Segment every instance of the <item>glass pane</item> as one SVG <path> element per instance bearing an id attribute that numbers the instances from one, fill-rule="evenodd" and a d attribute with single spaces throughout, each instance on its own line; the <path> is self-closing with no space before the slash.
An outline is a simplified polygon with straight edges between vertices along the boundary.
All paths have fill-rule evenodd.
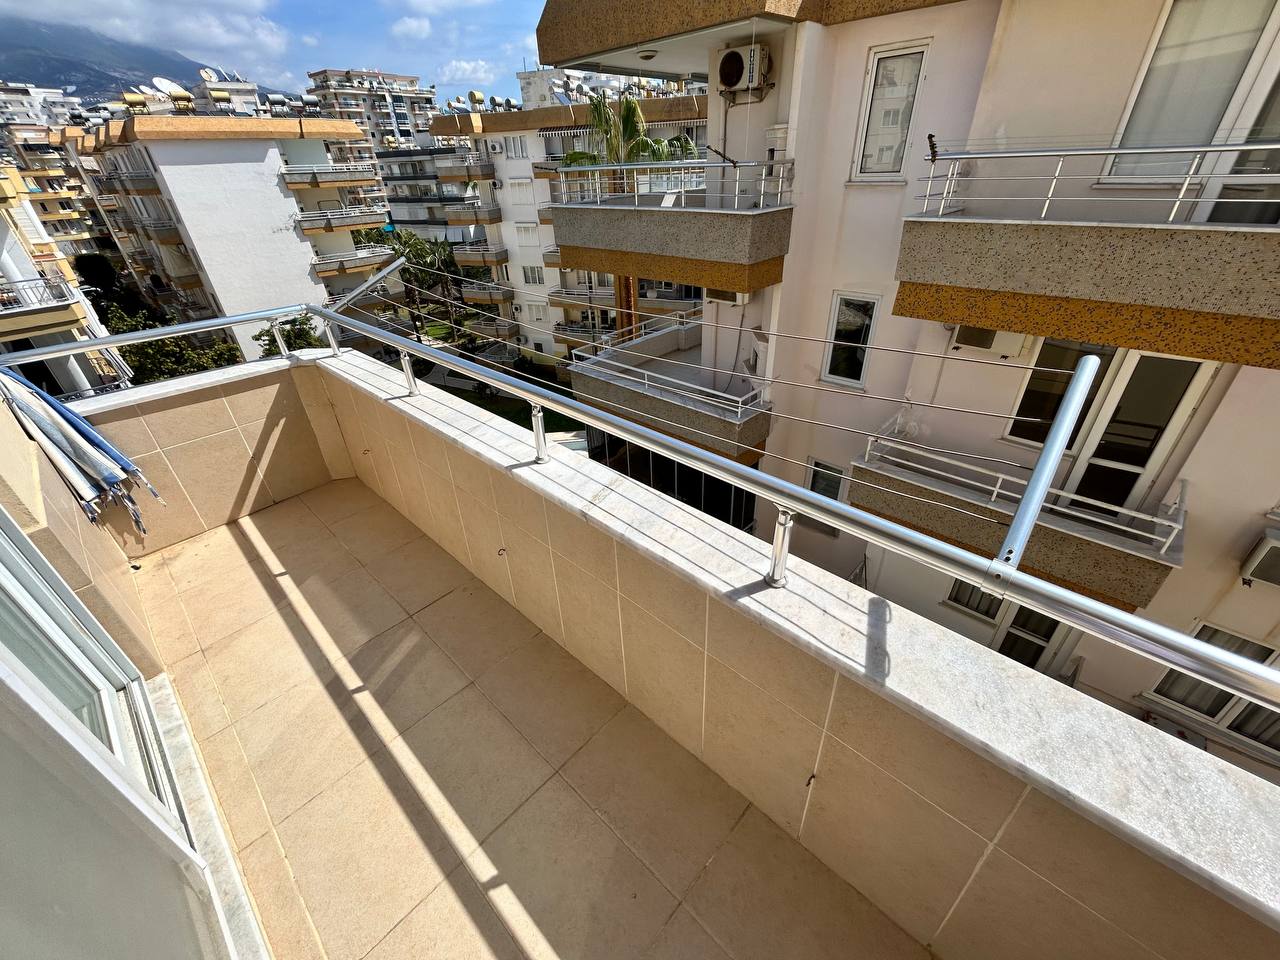
<path id="1" fill-rule="evenodd" d="M 1011 629 L 1015 629 L 1046 642 L 1052 637 L 1054 631 L 1059 625 L 1059 621 L 1037 612 L 1024 608 L 1020 608 L 1011 621 Z"/>
<path id="2" fill-rule="evenodd" d="M 1171 420 L 1199 367 L 1197 362 L 1157 356 L 1143 356 L 1138 361 L 1093 456 L 1101 459 L 1137 466 L 1146 466 L 1154 449 Z"/>
<path id="3" fill-rule="evenodd" d="M 815 461 L 811 469 L 809 489 L 814 492 L 832 499 L 839 499 L 843 476 L 842 472 L 830 465 Z"/>
<path id="4" fill-rule="evenodd" d="M 1234 180 L 1223 185 L 1218 197 L 1226 202 L 1213 204 L 1208 220 L 1219 223 L 1280 224 L 1280 184 L 1249 183 L 1242 180 Z M 1280 80 L 1276 81 L 1253 126 L 1244 139 L 1248 141 L 1275 140 L 1280 137 Z M 1280 172 L 1280 151 L 1255 150 L 1240 153 L 1232 169 L 1233 174 L 1275 175 Z"/>
<path id="5" fill-rule="evenodd" d="M 832 339 L 837 342 L 832 345 L 827 375 L 858 382 L 862 381 L 867 351 L 862 347 L 868 342 L 874 310 L 874 302 L 841 297 L 838 302 L 835 326 Z"/>
<path id="6" fill-rule="evenodd" d="M 1069 372 L 1058 373 L 1053 370 L 1073 371 L 1080 358 L 1087 352 L 1100 357 L 1100 367 L 1092 383 L 1084 409 L 1084 414 L 1090 409 L 1104 380 L 1116 348 L 1073 341 L 1047 339 L 1042 344 L 1034 365 L 1053 369 L 1032 372 L 1015 415 L 1050 421 L 1056 413 L 1071 376 Z M 1014 421 L 1009 430 L 1010 435 L 1040 443 L 1044 442 L 1050 426 L 1049 422 Z M 1083 412 L 1073 430 L 1068 446 L 1074 445 L 1085 418 Z"/>
<path id="7" fill-rule="evenodd" d="M 1170 670 L 1155 689 L 1155 694 L 1179 703 L 1207 716 L 1216 717 L 1232 699 L 1232 695 L 1215 686 L 1193 678 L 1176 670 Z M 1259 662 L 1265 662 L 1273 652 L 1269 648 L 1205 624 L 1197 631 L 1196 638 Z"/>
<path id="8" fill-rule="evenodd" d="M 957 579 L 953 583 L 948 597 L 949 601 L 965 608 L 989 620 L 995 620 L 1001 604 L 1001 598 L 984 592 L 976 586 Z"/>
<path id="9" fill-rule="evenodd" d="M 110 745 L 107 733 L 107 721 L 98 686 L 82 673 L 57 647 L 53 641 L 21 608 L 13 597 L 6 592 L 0 594 L 0 641 L 44 686 L 60 702 L 103 743 Z"/>
<path id="10" fill-rule="evenodd" d="M 1231 730 L 1274 749 L 1280 750 L 1280 714 L 1256 704 L 1251 704 L 1238 714 L 1236 718 L 1229 726 Z"/>
<path id="11" fill-rule="evenodd" d="M 1085 470 L 1075 488 L 1075 492 L 1082 496 L 1117 506 L 1123 506 L 1125 501 L 1132 492 L 1140 474 L 1132 470 L 1091 463 Z M 1112 515 L 1113 511 L 1083 502 L 1071 501 L 1074 508 Z"/>
<path id="12" fill-rule="evenodd" d="M 915 51 L 876 59 L 873 86 L 864 136 L 859 172 L 866 174 L 898 173 L 902 169 L 908 134 L 924 53 Z"/>
<path id="13" fill-rule="evenodd" d="M 997 651 L 1001 654 L 1027 666 L 1034 668 L 1038 662 L 1044 649 L 1044 645 L 1030 638 L 1010 630 L 1001 643 Z"/>
<path id="14" fill-rule="evenodd" d="M 1194 145 L 1212 143 L 1276 0 L 1175 0 L 1121 138 L 1121 146 Z M 1185 172 L 1189 157 L 1176 155 L 1118 158 L 1112 173 L 1165 175 Z"/>

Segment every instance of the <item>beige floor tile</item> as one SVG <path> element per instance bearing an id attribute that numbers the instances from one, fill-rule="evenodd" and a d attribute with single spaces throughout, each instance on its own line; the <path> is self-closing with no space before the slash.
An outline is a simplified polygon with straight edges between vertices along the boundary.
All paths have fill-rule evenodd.
<path id="1" fill-rule="evenodd" d="M 345 518 L 382 502 L 378 496 L 358 479 L 348 478 L 333 481 L 325 485 L 303 493 L 300 498 L 324 523 L 331 525 Z"/>
<path id="2" fill-rule="evenodd" d="M 682 896 L 748 807 L 746 799 L 633 707 L 626 708 L 613 719 L 565 765 L 561 773 L 673 893 Z"/>
<path id="3" fill-rule="evenodd" d="M 775 960 L 784 956 L 814 960 L 854 958 L 861 960 L 927 960 L 927 951 L 754 807 L 749 810 L 686 897 L 685 905 L 736 960 Z"/>
<path id="4" fill-rule="evenodd" d="M 1117 928 L 997 848 L 990 855 L 931 945 L 936 955 L 952 960 L 1117 960 L 1156 960 L 1157 956 Z"/>
<path id="5" fill-rule="evenodd" d="M 389 751 L 456 850 L 464 857 L 546 781 L 553 771 L 519 733 L 479 691 L 471 687 L 460 692 L 394 741 Z"/>
<path id="6" fill-rule="evenodd" d="M 716 600 L 710 600 L 708 615 L 708 649 L 710 654 L 759 686 L 815 724 L 825 726 L 835 678 L 834 670 L 775 634 Z"/>
<path id="7" fill-rule="evenodd" d="M 793 835 L 798 831 L 822 733 L 819 728 L 711 657 L 707 662 L 707 685 L 703 761 Z"/>
<path id="8" fill-rule="evenodd" d="M 329 532 L 324 523 L 306 504 L 302 497 L 292 497 L 248 516 L 240 518 L 234 522 L 233 528 L 243 540 L 251 544 L 259 554 L 265 550 L 275 550 L 292 544 L 309 542 L 322 537 Z"/>
<path id="9" fill-rule="evenodd" d="M 239 853 L 240 864 L 275 960 L 323 960 L 323 952 L 294 881 L 293 876 L 274 835 L 268 833 Z"/>
<path id="10" fill-rule="evenodd" d="M 304 588 L 309 584 L 329 582 L 359 569 L 360 563 L 341 543 L 338 539 L 326 531 L 309 539 L 275 546 L 271 545 L 264 546 L 259 554 L 263 563 L 280 577 L 286 585 Z"/>
<path id="11" fill-rule="evenodd" d="M 286 585 L 281 576 L 270 571 L 261 560 L 228 568 L 189 589 L 180 596 L 188 619 L 202 647 L 207 650 L 237 631 L 273 613 L 287 597 Z"/>
<path id="12" fill-rule="evenodd" d="M 641 608 L 667 625 L 698 646 L 705 645 L 708 596 L 703 589 L 653 560 L 620 543 L 617 548 L 620 592 L 634 601 Z"/>
<path id="13" fill-rule="evenodd" d="M 471 678 L 475 678 L 538 632 L 538 628 L 486 586 L 478 581 L 472 581 L 456 589 L 419 612 L 414 617 L 430 638 L 443 647 Z"/>
<path id="14" fill-rule="evenodd" d="M 385 752 L 361 764 L 282 823 L 277 829 L 287 858 L 329 960 L 355 960 L 362 957 L 439 884 L 459 861 L 436 822 Z"/>
<path id="15" fill-rule="evenodd" d="M 237 527 L 233 525 L 216 527 L 197 536 L 166 548 L 159 553 L 176 590 L 183 593 L 212 580 L 217 580 L 229 573 L 234 574 L 254 558 L 254 552 Z"/>
<path id="16" fill-rule="evenodd" d="M 364 643 L 405 619 L 408 615 L 387 591 L 364 569 L 358 569 L 324 582 L 310 581 L 289 592 L 289 600 L 285 606 L 304 620 L 315 636 L 327 639 L 329 651 L 349 656 Z"/>
<path id="17" fill-rule="evenodd" d="M 643 960 L 730 960 L 729 956 L 718 946 L 710 935 L 683 906 L 673 916 L 643 955 Z"/>
<path id="18" fill-rule="evenodd" d="M 826 740 L 800 838 L 803 844 L 920 942 L 926 942 L 935 933 L 987 848 L 987 841 L 830 736 Z"/>
<path id="19" fill-rule="evenodd" d="M 236 722 L 235 727 L 273 823 L 282 821 L 367 758 L 382 743 L 366 719 L 349 698 L 345 684 L 333 676 L 324 684 L 308 682 L 297 684 Z"/>
<path id="20" fill-rule="evenodd" d="M 367 569 L 391 594 L 408 613 L 413 614 L 471 579 L 471 573 L 444 550 L 427 538 L 420 536 L 367 564 Z"/>
<path id="21" fill-rule="evenodd" d="M 386 503 L 379 503 L 330 524 L 332 532 L 363 563 L 369 563 L 401 546 L 419 535 L 418 531 L 409 520 Z"/>
<path id="22" fill-rule="evenodd" d="M 514 605 L 547 634 L 562 643 L 563 631 L 550 548 L 506 517 L 501 517 L 503 539 L 507 549 L 507 558 L 514 594 Z"/>
<path id="23" fill-rule="evenodd" d="M 621 709 L 625 702 L 615 691 L 548 637 L 539 635 L 481 675 L 476 682 L 481 689 L 551 765 L 558 768 Z"/>
<path id="24" fill-rule="evenodd" d="M 290 611 L 277 611 L 221 640 L 206 653 L 210 672 L 215 678 L 232 720 L 238 720 L 300 682 L 307 681 L 319 685 L 329 676 L 338 657 L 332 654 L 327 637 L 315 633 L 307 623 Z"/>
<path id="25" fill-rule="evenodd" d="M 1025 789 L 1023 782 L 857 682 L 841 677 L 838 681 L 828 729 L 836 737 L 983 836 L 993 838 Z"/>
<path id="26" fill-rule="evenodd" d="M 549 531 L 549 543 L 553 550 L 585 569 L 611 587 L 617 587 L 617 575 L 614 539 L 579 515 L 570 512 L 547 501 L 546 508 Z"/>
<path id="27" fill-rule="evenodd" d="M 619 692 L 625 693 L 625 673 L 617 592 L 553 550 L 553 560 L 564 631 L 563 643 L 566 649 Z"/>
<path id="28" fill-rule="evenodd" d="M 233 848 L 238 851 L 255 841 L 270 829 L 271 823 L 259 793 L 258 787 L 234 729 L 228 727 L 201 742 L 199 750 L 231 836 Z"/>
<path id="29" fill-rule="evenodd" d="M 704 700 L 705 651 L 646 613 L 626 597 L 621 597 L 621 614 L 623 646 L 626 661 L 628 698 L 642 711 L 689 751 L 701 756 Z"/>
<path id="30" fill-rule="evenodd" d="M 134 581 L 156 649 L 165 664 L 171 665 L 200 650 L 200 645 L 172 581 L 162 560 L 158 556 L 147 572 L 139 571 L 134 574 Z"/>
<path id="31" fill-rule="evenodd" d="M 169 674 L 194 737 L 200 742 L 230 725 L 231 720 L 225 707 L 212 671 L 203 653 L 198 652 L 170 666 Z"/>
<path id="32" fill-rule="evenodd" d="M 432 641 L 413 620 L 407 619 L 363 645 L 351 657 L 336 664 L 334 669 L 347 686 L 349 696 L 369 720 L 382 739 L 389 742 L 468 684 L 468 678 L 444 650 Z"/>
<path id="33" fill-rule="evenodd" d="M 464 866 L 459 866 L 367 955 L 365 960 L 521 960 L 522 955 Z"/>
<path id="34" fill-rule="evenodd" d="M 536 960 L 626 960 L 637 956 L 653 941 L 674 910 L 677 902 L 558 775 L 509 818 L 467 862 L 498 912 L 527 953 Z"/>

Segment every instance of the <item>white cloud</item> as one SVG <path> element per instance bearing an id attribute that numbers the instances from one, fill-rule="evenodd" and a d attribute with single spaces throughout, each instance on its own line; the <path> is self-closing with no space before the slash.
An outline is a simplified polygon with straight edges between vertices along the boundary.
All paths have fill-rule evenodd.
<path id="1" fill-rule="evenodd" d="M 304 34 L 299 37 L 299 41 L 305 46 L 310 47 L 315 47 L 319 45 L 320 40 L 318 36 L 314 34 Z"/>
<path id="2" fill-rule="evenodd" d="M 436 81 L 443 84 L 463 84 L 467 83 L 484 84 L 492 83 L 495 78 L 494 66 L 482 59 L 470 60 L 454 59 L 441 66 L 436 72 Z"/>
<path id="3" fill-rule="evenodd" d="M 463 7 L 472 8 L 490 4 L 494 0 L 403 0 L 403 6 L 413 12 L 423 14 L 436 14 L 449 10 Z"/>
<path id="4" fill-rule="evenodd" d="M 391 25 L 391 34 L 401 40 L 425 40 L 432 34 L 431 21 L 427 17 L 411 16 L 406 16 L 398 19 Z"/>
<path id="5" fill-rule="evenodd" d="M 503 50 L 506 55 L 512 56 L 530 53 L 536 55 L 538 51 L 536 34 L 531 32 L 519 40 L 514 42 L 503 43 Z"/>

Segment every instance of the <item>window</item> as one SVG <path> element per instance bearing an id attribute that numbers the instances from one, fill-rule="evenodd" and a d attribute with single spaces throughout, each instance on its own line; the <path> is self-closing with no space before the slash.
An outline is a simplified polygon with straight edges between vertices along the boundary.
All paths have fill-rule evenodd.
<path id="1" fill-rule="evenodd" d="M 834 300 L 830 330 L 830 339 L 835 342 L 828 345 L 824 366 L 824 378 L 861 384 L 864 378 L 866 351 L 865 347 L 869 342 L 877 300 L 860 296 L 837 294 Z"/>
<path id="2" fill-rule="evenodd" d="M 1076 341 L 1045 339 L 1032 365 L 1046 369 L 1032 371 L 1015 412 L 1015 416 L 1033 418 L 1046 422 L 1014 420 L 1009 427 L 1008 435 L 1042 444 L 1048 433 L 1049 423 L 1056 414 L 1071 377 L 1070 373 L 1060 373 L 1056 370 L 1073 370 L 1081 357 L 1088 352 L 1100 356 L 1101 366 L 1093 381 L 1081 416 L 1077 421 L 1068 445 L 1073 446 L 1090 409 L 1102 385 L 1115 354 L 1115 348 L 1094 345 Z"/>
<path id="3" fill-rule="evenodd" d="M 507 181 L 508 197 L 513 204 L 530 205 L 534 204 L 533 180 L 525 179 L 513 179 Z"/>
<path id="4" fill-rule="evenodd" d="M 1154 696 L 1202 716 L 1213 726 L 1220 728 L 1274 750 L 1280 750 L 1280 714 L 1231 694 L 1212 685 L 1171 669 L 1154 689 Z M 1197 639 L 1260 663 L 1273 663 L 1277 659 L 1276 651 L 1264 645 L 1204 623 L 1196 633 Z"/>
<path id="5" fill-rule="evenodd" d="M 548 321 L 548 305 L 541 303 L 529 303 L 525 305 L 526 312 L 530 323 L 545 325 Z"/>
<path id="6" fill-rule="evenodd" d="M 947 601 L 993 622 L 996 620 L 1001 604 L 1001 598 L 987 593 L 975 586 L 959 579 L 954 579 Z"/>
<path id="7" fill-rule="evenodd" d="M 516 136 L 503 136 L 504 151 L 508 157 L 523 158 L 528 157 L 526 137 L 522 135 Z"/>
<path id="8" fill-rule="evenodd" d="M 526 266 L 522 267 L 524 282 L 531 285 L 544 285 L 545 283 L 543 268 L 535 266 Z"/>
<path id="9" fill-rule="evenodd" d="M 889 176 L 901 174 L 910 131 L 911 119 L 921 77 L 925 48 L 919 47 L 912 49 L 896 49 L 874 53 L 867 74 L 870 81 L 869 96 L 861 124 L 861 141 L 859 157 L 855 166 L 855 176 Z"/>
<path id="10" fill-rule="evenodd" d="M 539 245 L 539 232 L 537 223 L 516 223 L 516 229 L 517 243 L 521 246 L 528 246 L 535 247 Z"/>
<path id="11" fill-rule="evenodd" d="M 1132 105 L 1120 141 L 1120 146 L 1142 146 L 1172 144 L 1204 144 L 1214 141 L 1277 0 L 1172 0 L 1166 21 Z M 1182 174 L 1186 170 L 1187 157 L 1143 155 L 1129 159 L 1117 158 L 1111 172 L 1122 174 Z"/>
<path id="12" fill-rule="evenodd" d="M 845 478 L 844 472 L 837 467 L 815 460 L 810 463 L 810 473 L 808 489 L 813 492 L 831 499 L 840 500 Z"/>

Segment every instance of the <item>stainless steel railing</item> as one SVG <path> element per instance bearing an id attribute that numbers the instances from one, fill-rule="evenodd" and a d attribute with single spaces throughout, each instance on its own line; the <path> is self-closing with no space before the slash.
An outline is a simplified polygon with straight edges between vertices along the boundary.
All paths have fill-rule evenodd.
<path id="1" fill-rule="evenodd" d="M 319 305 L 290 306 L 3 354 L 0 365 L 11 365 L 254 323 L 271 322 L 304 312 L 324 323 L 333 357 L 339 356 L 338 331 L 348 328 L 399 352 L 408 394 L 417 395 L 421 388 L 413 376 L 410 359 L 418 356 L 532 404 L 534 463 L 545 463 L 549 458 L 542 414 L 548 408 L 773 502 L 778 511 L 771 565 L 764 578 L 771 586 L 784 586 L 788 543 L 794 515 L 806 516 L 1025 606 L 1126 649 L 1269 708 L 1280 711 L 1280 671 L 1026 573 L 1005 557 L 1021 548 L 1007 540 L 998 557 L 985 557 L 760 471 L 528 381 L 439 350 Z M 1085 357 L 1061 406 L 1063 410 L 1045 442 L 1046 453 L 1036 467 L 1010 530 L 1029 533 L 1048 488 L 1048 484 L 1089 382 L 1091 356 Z"/>
<path id="2" fill-rule="evenodd" d="M 702 160 L 563 166 L 558 169 L 559 179 L 558 203 L 569 205 L 633 206 L 657 209 L 695 209 L 743 211 L 769 209 L 790 205 L 794 160 L 782 158 L 766 161 L 712 162 Z"/>

